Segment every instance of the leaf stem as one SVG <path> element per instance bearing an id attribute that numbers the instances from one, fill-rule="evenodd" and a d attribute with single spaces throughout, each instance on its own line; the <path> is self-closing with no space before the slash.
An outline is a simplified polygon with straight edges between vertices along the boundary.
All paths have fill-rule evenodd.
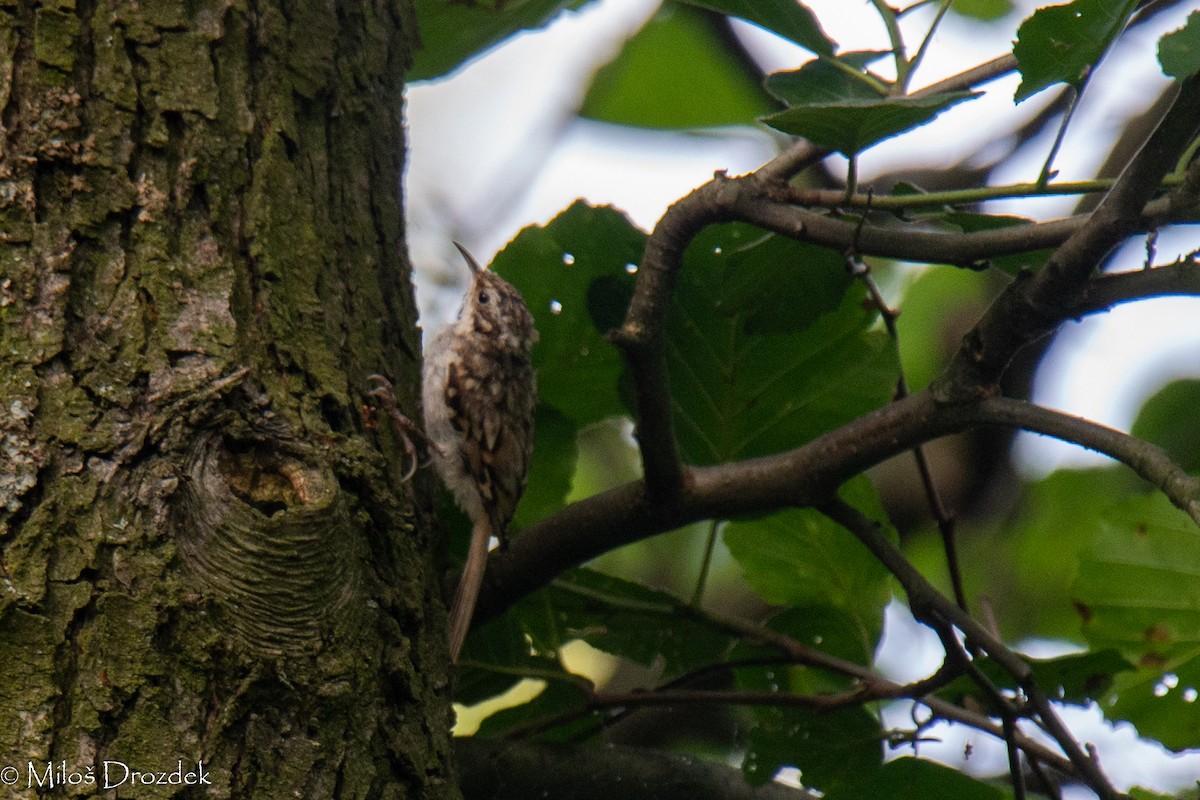
<path id="1" fill-rule="evenodd" d="M 885 26 L 890 41 L 897 77 L 896 82 L 892 90 L 891 94 L 903 94 L 906 85 L 910 67 L 906 54 L 906 49 L 898 22 L 896 11 L 883 0 L 871 0 L 872 5 L 880 16 Z"/>
<path id="2" fill-rule="evenodd" d="M 1056 183 L 1020 183 L 1001 186 L 949 190 L 916 194 L 852 194 L 849 198 L 843 190 L 835 193 L 818 190 L 797 190 L 791 199 L 798 205 L 821 207 L 871 208 L 875 210 L 905 210 L 971 204 L 998 199 L 1100 193 L 1112 188 L 1116 178 Z M 1166 176 L 1162 182 L 1162 188 L 1171 188 L 1183 184 L 1183 175 Z"/>
<path id="3" fill-rule="evenodd" d="M 1042 186 L 1046 185 L 1054 176 L 1053 163 L 1062 144 L 1071 121 L 1078 106 L 1083 90 L 1086 85 L 1086 78 L 1080 86 L 1072 88 L 1073 94 L 1070 101 L 1038 179 L 1037 185 Z"/>
<path id="4" fill-rule="evenodd" d="M 697 608 L 701 606 L 703 595 L 710 572 L 720 521 L 714 518 L 710 523 L 703 559 L 693 595 L 690 602 L 691 606 Z"/>
<path id="5" fill-rule="evenodd" d="M 949 10 L 952 0 L 942 0 L 931 24 L 916 53 L 908 63 L 907 70 L 903 80 L 898 82 L 901 86 L 903 92 L 907 92 L 909 79 L 919 66 L 926 54 L 935 33 L 941 21 Z"/>

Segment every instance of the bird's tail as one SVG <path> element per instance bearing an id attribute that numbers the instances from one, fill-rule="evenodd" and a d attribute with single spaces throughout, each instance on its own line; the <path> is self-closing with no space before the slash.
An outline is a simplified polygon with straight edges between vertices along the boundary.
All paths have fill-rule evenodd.
<path id="1" fill-rule="evenodd" d="M 450 614 L 449 644 L 452 663 L 457 662 L 468 632 L 480 591 L 488 553 L 488 546 L 491 534 L 491 526 L 486 518 L 473 526 L 467 558 L 453 599 Z"/>

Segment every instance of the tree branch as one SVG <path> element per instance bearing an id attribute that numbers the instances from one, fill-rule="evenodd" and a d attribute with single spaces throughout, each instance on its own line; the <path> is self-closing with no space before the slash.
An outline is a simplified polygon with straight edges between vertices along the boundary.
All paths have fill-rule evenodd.
<path id="1" fill-rule="evenodd" d="M 1178 157 L 1200 128 L 1200 76 L 1183 81 L 1173 104 L 1153 134 L 1085 223 L 1068 237 L 1039 272 L 1012 283 L 965 338 L 963 346 L 945 373 L 935 382 L 934 391 L 944 398 L 961 400 L 994 392 L 998 379 L 1018 350 L 1050 332 L 1062 319 L 1066 310 L 1078 303 L 1090 277 L 1111 250 L 1137 228 L 1149 200 L 1159 188 L 1162 177 L 1175 167 Z"/>
<path id="2" fill-rule="evenodd" d="M 1109 456 L 1123 463 L 1160 490 L 1200 526 L 1200 479 L 1190 475 L 1174 462 L 1162 448 L 1138 438 L 1090 421 L 1018 400 L 996 396 L 978 403 L 976 416 L 979 422 L 997 424 L 1019 428 L 1067 441 Z"/>
<path id="3" fill-rule="evenodd" d="M 1066 316 L 1073 318 L 1106 311 L 1119 304 L 1138 301 L 1153 297 L 1200 295 L 1200 263 L 1190 260 L 1149 269 L 1105 274 L 1092 279 L 1074 305 L 1067 310 Z"/>
<path id="4" fill-rule="evenodd" d="M 747 783 L 739 769 L 683 756 L 636 748 L 607 745 L 602 747 L 490 741 L 473 737 L 455 739 L 462 793 L 467 800 L 522 800 L 529 798 L 570 798 L 574 800 L 610 800 L 615 797 L 637 800 L 816 800 L 812 793 L 773 782 L 757 788 Z"/>
<path id="5" fill-rule="evenodd" d="M 582 564 L 610 550 L 701 520 L 734 518 L 826 502 L 844 481 L 869 467 L 925 442 L 978 425 L 994 424 L 1021 427 L 1085 446 L 1122 462 L 1163 491 L 1178 506 L 1200 523 L 1200 482 L 1185 473 L 1158 447 L 1098 424 L 1007 398 L 985 398 L 973 403 L 950 405 L 939 403 L 927 389 L 883 407 L 795 449 L 778 454 L 708 467 L 689 467 L 685 491 L 668 507 L 650 498 L 642 481 L 632 482 L 568 506 L 515 536 L 508 550 L 491 555 L 476 616 L 481 620 L 497 615 L 520 598 L 539 589 L 564 570 Z"/>

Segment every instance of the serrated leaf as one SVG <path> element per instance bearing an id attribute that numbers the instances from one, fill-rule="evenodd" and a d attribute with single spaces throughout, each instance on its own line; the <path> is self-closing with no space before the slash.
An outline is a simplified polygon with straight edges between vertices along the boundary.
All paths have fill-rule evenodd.
<path id="1" fill-rule="evenodd" d="M 842 63 L 841 68 L 827 60 L 818 60 L 809 62 L 797 70 L 773 73 L 767 76 L 764 84 L 768 92 L 790 106 L 795 106 L 885 99 L 891 83 L 864 69 L 874 53 L 860 53 L 839 58 Z"/>
<path id="2" fill-rule="evenodd" d="M 743 318 L 745 332 L 750 335 L 791 333 L 801 331 L 812 325 L 823 315 L 837 310 L 854 279 L 847 270 L 843 256 L 830 249 L 769 234 L 729 253 L 727 280 L 717 311 L 726 315 L 736 314 Z M 759 263 L 774 263 L 778 269 L 770 270 L 756 268 Z"/>
<path id="3" fill-rule="evenodd" d="M 1008 795 L 995 786 L 970 777 L 957 770 L 937 763 L 914 757 L 902 757 L 889 762 L 873 772 L 869 783 L 853 787 L 853 793 L 839 787 L 825 796 L 830 800 L 853 800 L 864 797 L 885 797 L 891 800 L 1004 800 Z"/>
<path id="4" fill-rule="evenodd" d="M 862 707 L 856 707 L 820 714 L 794 708 L 765 706 L 754 709 L 757 725 L 747 733 L 743 774 L 750 785 L 764 785 L 784 766 L 799 768 L 804 786 L 827 793 L 841 787 L 851 789 L 869 780 L 881 767 L 883 759 L 883 734 L 878 720 Z"/>
<path id="5" fill-rule="evenodd" d="M 662 659 L 666 674 L 674 675 L 721 658 L 730 648 L 730 635 L 711 628 L 683 613 L 682 603 L 669 594 L 589 569 L 577 569 L 555 580 L 551 586 L 518 606 L 517 614 L 536 647 L 555 648 L 572 639 L 580 639 L 598 649 L 648 666 Z M 534 610 L 537 605 L 544 605 L 544 613 Z"/>
<path id="6" fill-rule="evenodd" d="M 1082 555 L 1073 591 L 1087 640 L 1095 646 L 1113 646 L 1146 662 L 1161 663 L 1200 646 L 1200 548 L 1200 533 L 1193 522 L 1160 494 L 1127 499 L 1105 515 L 1099 530 Z"/>
<path id="7" fill-rule="evenodd" d="M 813 61 L 794 71 L 774 73 L 766 79 L 766 89 L 790 106 L 787 110 L 761 119 L 764 123 L 788 133 L 805 137 L 815 144 L 850 155 L 861 152 L 878 142 L 929 122 L 947 108 L 978 95 L 970 92 L 950 92 L 922 97 L 892 96 L 888 94 L 890 83 L 864 69 L 875 54 L 863 52 L 841 57 L 842 69 L 828 61 Z"/>
<path id="8" fill-rule="evenodd" d="M 680 442 L 684 456 L 690 463 L 709 464 L 781 451 L 801 444 L 889 401 L 898 374 L 894 353 L 884 333 L 871 329 L 877 315 L 864 308 L 862 288 L 848 290 L 835 311 L 820 316 L 805 329 L 790 333 L 757 335 L 747 332 L 747 322 L 753 318 L 756 329 L 787 327 L 786 303 L 780 302 L 780 317 L 772 323 L 745 306 L 741 287 L 747 281 L 754 285 L 761 278 L 745 274 L 751 271 L 766 280 L 788 269 L 806 273 L 806 265 L 774 262 L 771 248 L 762 249 L 760 258 L 747 245 L 761 240 L 762 232 L 744 225 L 712 226 L 698 235 L 686 252 L 668 325 L 667 353 Z M 800 304 L 801 296 L 779 295 Z"/>
<path id="9" fill-rule="evenodd" d="M 832 56 L 838 46 L 823 31 L 816 16 L 803 3 L 796 0 L 682 0 L 687 3 L 742 19 L 775 33 L 819 55 Z"/>
<path id="10" fill-rule="evenodd" d="M 621 320 L 632 294 L 634 278 L 627 267 L 639 264 L 647 236 L 611 206 L 591 207 L 579 200 L 544 227 L 532 226 L 525 229 L 495 257 L 492 267 L 520 290 L 535 319 L 540 339 L 533 352 L 540 401 L 558 410 L 580 427 L 626 411 L 616 389 L 624 367 L 621 355 L 604 337 L 613 320 Z"/>
<path id="11" fill-rule="evenodd" d="M 1109 700 L 1104 704 L 1106 717 L 1113 720 L 1124 720 L 1133 724 L 1141 736 L 1152 738 L 1175 752 L 1200 747 L 1200 650 L 1192 650 L 1171 661 L 1142 669 L 1135 673 L 1121 676 Z"/>
<path id="12" fill-rule="evenodd" d="M 887 571 L 856 538 L 823 515 L 811 509 L 783 511 L 762 519 L 730 522 L 724 532 L 724 541 L 752 588 L 769 603 L 790 606 L 828 606 L 844 612 L 854 621 L 859 644 L 863 651 L 872 653 L 882 629 L 883 609 L 891 597 Z M 851 503 L 869 513 L 879 505 L 869 481 L 861 476 L 848 483 L 841 492 Z M 876 511 L 877 518 L 883 518 L 882 511 Z"/>
<path id="13" fill-rule="evenodd" d="M 1041 8 L 1021 24 L 1013 50 L 1022 79 L 1013 99 L 1018 103 L 1055 83 L 1065 83 L 1079 88 L 1092 68 L 1097 63 L 1126 22 L 1136 5 L 1136 0 L 1076 0 L 1068 4 Z"/>
<path id="14" fill-rule="evenodd" d="M 852 157 L 881 141 L 926 124 L 951 107 L 981 94 L 976 92 L 946 92 L 940 94 L 918 97 L 879 97 L 871 99 L 850 99 L 832 102 L 814 102 L 792 106 L 788 110 L 762 118 L 762 122 L 780 131 L 805 138 L 817 145 Z"/>
<path id="15" fill-rule="evenodd" d="M 679 129 L 752 124 L 757 117 L 777 107 L 764 92 L 756 75 L 747 70 L 745 61 L 734 56 L 715 24 L 713 15 L 685 5 L 666 4 L 637 34 L 627 41 L 616 58 L 594 74 L 579 115 L 611 123 L 652 128 Z"/>
<path id="16" fill-rule="evenodd" d="M 1132 435 L 1162 447 L 1176 464 L 1189 473 L 1200 474 L 1200 414 L 1196 413 L 1200 406 L 1200 380 L 1178 380 L 1167 385 L 1146 401 L 1139 413 L 1131 431 Z"/>
<path id="17" fill-rule="evenodd" d="M 1185 78 L 1200 72 L 1200 11 L 1194 11 L 1188 17 L 1184 26 L 1163 36 L 1158 44 L 1158 58 L 1164 74 L 1180 79 Z"/>
<path id="18" fill-rule="evenodd" d="M 412 64 L 406 76 L 409 81 L 432 79 L 447 74 L 472 57 L 497 44 L 518 31 L 543 27 L 563 10 L 581 8 L 588 0 L 484 0 L 480 2 L 447 2 L 443 0 L 416 0 L 415 11 L 422 45 L 414 51 Z"/>

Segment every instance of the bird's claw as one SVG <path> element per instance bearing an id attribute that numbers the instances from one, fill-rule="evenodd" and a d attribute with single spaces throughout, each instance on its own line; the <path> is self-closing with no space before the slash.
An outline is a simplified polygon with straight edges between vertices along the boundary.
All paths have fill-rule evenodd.
<path id="1" fill-rule="evenodd" d="M 399 410 L 392 383 L 381 374 L 372 374 L 367 376 L 367 380 L 375 385 L 367 390 L 368 395 L 376 399 L 382 408 L 392 420 L 394 428 L 404 449 L 406 467 L 401 477 L 402 483 L 411 480 L 418 468 L 429 463 L 429 459 L 420 460 L 413 439 L 414 435 L 429 447 L 430 441 L 416 423 Z"/>

